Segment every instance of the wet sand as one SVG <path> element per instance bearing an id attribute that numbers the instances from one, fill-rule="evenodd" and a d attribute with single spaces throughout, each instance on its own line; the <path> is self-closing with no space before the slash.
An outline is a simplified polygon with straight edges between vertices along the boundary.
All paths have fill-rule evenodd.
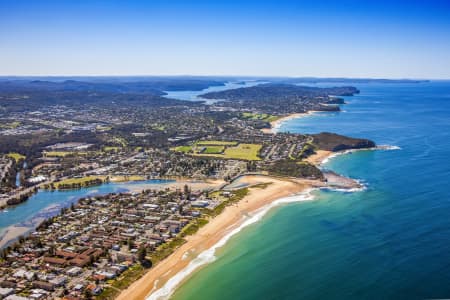
<path id="1" fill-rule="evenodd" d="M 334 154 L 333 152 L 324 150 L 317 150 L 316 153 L 310 156 L 306 159 L 306 161 L 317 166 L 319 166 L 325 162 L 330 156 Z"/>
<path id="2" fill-rule="evenodd" d="M 32 228 L 21 226 L 11 226 L 7 228 L 6 228 L 4 233 L 1 237 L 0 240 L 0 248 L 1 248 L 5 246 L 10 242 L 16 239 L 20 236 L 25 234 L 32 230 Z"/>

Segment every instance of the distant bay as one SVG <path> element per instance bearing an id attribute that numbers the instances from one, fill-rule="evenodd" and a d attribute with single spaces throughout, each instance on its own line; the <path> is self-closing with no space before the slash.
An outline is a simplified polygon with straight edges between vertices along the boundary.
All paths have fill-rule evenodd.
<path id="1" fill-rule="evenodd" d="M 204 94 L 211 92 L 223 91 L 224 90 L 241 88 L 255 86 L 264 82 L 252 80 L 251 81 L 231 82 L 227 82 L 221 86 L 212 86 L 202 90 L 198 91 L 166 91 L 167 95 L 163 96 L 167 98 L 176 99 L 190 101 L 204 101 L 207 103 L 212 103 L 218 100 L 204 99 L 198 96 Z"/>

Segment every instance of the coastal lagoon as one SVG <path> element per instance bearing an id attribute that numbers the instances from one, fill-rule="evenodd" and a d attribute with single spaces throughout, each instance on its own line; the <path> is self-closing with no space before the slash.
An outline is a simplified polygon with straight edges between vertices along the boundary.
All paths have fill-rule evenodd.
<path id="1" fill-rule="evenodd" d="M 313 192 L 314 201 L 286 203 L 270 210 L 260 221 L 248 226 L 228 240 L 226 245 L 215 252 L 216 260 L 191 276 L 171 297 L 176 300 L 193 299 L 417 299 L 450 297 L 450 195 L 448 188 L 450 165 L 447 160 L 450 155 L 450 82 L 436 81 L 424 83 L 392 84 L 351 84 L 361 89 L 361 94 L 346 98 L 348 105 L 342 106 L 343 113 L 321 113 L 288 121 L 280 126 L 281 131 L 314 133 L 328 131 L 356 137 L 370 138 L 378 144 L 398 146 L 400 150 L 388 151 L 359 151 L 339 156 L 328 161 L 324 167 L 353 178 L 359 179 L 367 186 L 363 191 L 351 193 L 325 190 Z"/>
<path id="2" fill-rule="evenodd" d="M 115 183 L 109 183 L 91 187 L 73 190 L 61 191 L 57 191 L 40 190 L 26 201 L 18 205 L 9 207 L 4 210 L 0 210 L 0 244 L 8 241 L 2 241 L 1 238 L 10 226 L 19 227 L 26 227 L 33 229 L 39 222 L 48 217 L 58 214 L 62 207 L 68 207 L 72 203 L 83 197 L 99 195 L 105 195 L 109 193 L 114 193 L 127 192 L 135 187 L 144 188 L 152 188 L 152 186 L 175 182 L 172 180 L 147 180 L 142 181 Z"/>

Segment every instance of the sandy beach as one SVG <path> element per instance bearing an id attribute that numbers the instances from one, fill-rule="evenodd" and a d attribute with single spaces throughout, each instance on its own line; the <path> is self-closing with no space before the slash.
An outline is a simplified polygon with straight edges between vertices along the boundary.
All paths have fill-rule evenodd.
<path id="1" fill-rule="evenodd" d="M 28 227 L 20 226 L 11 226 L 6 229 L 5 230 L 4 234 L 0 237 L 0 248 L 7 245 L 9 242 L 13 240 L 22 235 L 24 235 L 32 229 Z"/>
<path id="2" fill-rule="evenodd" d="M 180 247 L 170 256 L 152 268 L 140 279 L 134 283 L 120 294 L 117 299 L 125 300 L 132 299 L 145 299 L 151 293 L 159 289 L 172 277 L 187 267 L 190 262 L 199 254 L 204 251 L 211 248 L 232 230 L 239 227 L 252 213 L 278 199 L 299 193 L 311 187 L 311 181 L 294 181 L 262 176 L 245 176 L 241 180 L 250 184 L 265 183 L 272 182 L 265 188 L 250 188 L 250 193 L 235 205 L 227 207 L 224 212 L 212 219 L 194 235 L 186 238 L 187 242 Z"/>
<path id="3" fill-rule="evenodd" d="M 261 129 L 262 132 L 267 133 L 276 133 L 276 131 L 281 125 L 283 123 L 287 121 L 292 119 L 304 117 L 310 115 L 314 113 L 314 111 L 309 111 L 311 112 L 301 113 L 296 113 L 285 116 L 278 119 L 274 121 L 270 122 L 271 128 L 265 128 Z"/>
<path id="4" fill-rule="evenodd" d="M 319 166 L 327 159 L 332 155 L 333 155 L 333 152 L 324 150 L 317 150 L 316 153 L 306 158 L 306 161 L 317 166 Z"/>
<path id="5" fill-rule="evenodd" d="M 195 258 L 204 251 L 212 248 L 232 231 L 239 227 L 262 208 L 281 198 L 298 194 L 310 188 L 321 188 L 326 187 L 350 189 L 361 188 L 360 184 L 355 180 L 332 173 L 326 175 L 328 182 L 304 179 L 288 179 L 278 178 L 262 175 L 246 175 L 239 178 L 239 186 L 249 186 L 250 193 L 235 205 L 229 206 L 219 215 L 211 220 L 194 235 L 186 237 L 187 242 L 175 251 L 168 257 L 153 267 L 141 278 L 119 294 L 117 298 L 121 300 L 136 299 L 145 299 L 154 293 L 158 293 L 163 286 L 176 275 L 185 272 Z M 335 153 L 330 151 L 318 150 L 316 154 L 309 157 L 307 161 L 316 165 L 320 165 Z M 201 265 L 180 282 L 176 284 L 176 288 L 187 280 L 192 273 L 198 271 L 202 267 Z M 251 187 L 258 184 L 271 182 L 266 188 Z M 216 184 L 220 182 L 209 182 Z"/>

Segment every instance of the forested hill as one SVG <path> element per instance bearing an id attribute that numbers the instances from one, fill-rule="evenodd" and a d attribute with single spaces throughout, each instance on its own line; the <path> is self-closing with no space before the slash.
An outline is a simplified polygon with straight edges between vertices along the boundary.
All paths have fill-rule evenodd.
<path id="1" fill-rule="evenodd" d="M 332 133 L 326 132 L 322 132 L 322 133 L 310 135 L 313 137 L 313 142 L 319 149 L 331 151 L 335 152 L 350 149 L 373 148 L 377 145 L 372 141 L 367 139 L 353 138 Z"/>
<path id="2" fill-rule="evenodd" d="M 72 91 L 25 91 L 21 93 L 2 93 L 0 96 L 0 107 L 2 112 L 15 112 L 35 110 L 45 108 L 49 106 L 59 105 L 63 105 L 71 108 L 80 109 L 87 107 L 93 107 L 108 108 L 119 107 L 123 108 L 132 107 L 157 107 L 186 106 L 197 106 L 198 102 L 187 101 L 164 98 L 160 96 L 150 94 L 146 95 L 142 94 L 102 92 Z"/>
<path id="3" fill-rule="evenodd" d="M 0 111 L 7 112 L 16 112 L 39 109 L 54 105 L 64 105 L 68 107 L 78 108 L 88 106 L 107 107 L 111 106 L 132 107 L 164 107 L 181 105 L 186 106 L 196 106 L 194 102 L 163 98 L 165 91 L 188 90 L 201 90 L 211 86 L 223 85 L 223 81 L 200 79 L 192 79 L 186 78 L 174 79 L 154 78 L 138 81 L 130 81 L 115 79 L 103 80 L 96 78 L 89 81 L 68 79 L 62 80 L 11 79 L 0 79 Z"/>
<path id="4" fill-rule="evenodd" d="M 208 99 L 216 99 L 236 101 L 269 100 L 275 98 L 282 98 L 286 99 L 291 98 L 304 98 L 327 97 L 331 95 L 338 96 L 350 96 L 360 92 L 354 87 L 349 86 L 325 88 L 302 86 L 287 84 L 270 84 L 263 84 L 255 86 L 208 93 L 199 96 Z"/>
<path id="5" fill-rule="evenodd" d="M 165 91 L 196 90 L 202 90 L 212 86 L 219 86 L 224 85 L 224 81 L 207 79 L 171 78 L 145 78 L 138 80 L 133 80 L 125 78 L 120 78 L 101 79 L 94 77 L 93 79 L 83 78 L 79 80 L 64 78 L 55 78 L 54 80 L 32 79 L 20 79 L 0 78 L 0 93 L 4 92 L 31 91 L 70 91 L 101 92 L 128 93 L 142 93 L 156 95 L 163 95 Z"/>

